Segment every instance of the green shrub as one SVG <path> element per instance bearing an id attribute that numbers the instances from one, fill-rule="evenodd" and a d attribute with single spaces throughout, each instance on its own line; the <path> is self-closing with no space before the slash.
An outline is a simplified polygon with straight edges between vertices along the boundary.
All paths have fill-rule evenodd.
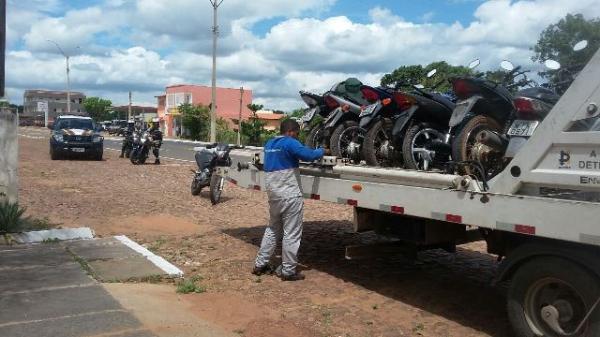
<path id="1" fill-rule="evenodd" d="M 206 291 L 206 288 L 200 285 L 197 285 L 196 282 L 199 281 L 197 277 L 193 277 L 192 279 L 186 279 L 178 283 L 176 292 L 179 293 L 183 294 L 196 293 L 202 293 Z"/>
<path id="2" fill-rule="evenodd" d="M 23 227 L 28 223 L 28 219 L 23 216 L 26 210 L 25 208 L 21 208 L 17 203 L 9 203 L 8 201 L 4 201 L 0 203 L 0 233 L 4 234 L 9 233 L 13 233 L 21 231 Z"/>

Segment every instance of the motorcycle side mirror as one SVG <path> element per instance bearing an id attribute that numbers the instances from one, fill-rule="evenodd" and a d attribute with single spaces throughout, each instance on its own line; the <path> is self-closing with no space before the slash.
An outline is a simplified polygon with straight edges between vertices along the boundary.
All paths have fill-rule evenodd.
<path id="1" fill-rule="evenodd" d="M 554 60 L 546 60 L 544 63 L 545 67 L 552 70 L 557 70 L 561 68 L 561 64 L 558 62 Z"/>
<path id="2" fill-rule="evenodd" d="M 504 60 L 500 63 L 500 67 L 505 70 L 507 71 L 511 71 L 514 70 L 514 66 L 511 62 L 507 60 Z"/>
<path id="3" fill-rule="evenodd" d="M 423 89 L 425 88 L 424 85 L 421 84 L 417 84 L 413 86 L 418 89 Z"/>
<path id="4" fill-rule="evenodd" d="M 471 61 L 468 66 L 469 69 L 473 69 L 479 66 L 480 64 L 480 59 L 476 59 L 472 61 Z"/>
<path id="5" fill-rule="evenodd" d="M 437 73 L 437 69 L 433 69 L 427 73 L 427 78 L 431 78 L 432 77 Z"/>
<path id="6" fill-rule="evenodd" d="M 588 45 L 588 41 L 586 40 L 582 40 L 575 44 L 573 48 L 573 51 L 579 51 L 585 49 Z"/>

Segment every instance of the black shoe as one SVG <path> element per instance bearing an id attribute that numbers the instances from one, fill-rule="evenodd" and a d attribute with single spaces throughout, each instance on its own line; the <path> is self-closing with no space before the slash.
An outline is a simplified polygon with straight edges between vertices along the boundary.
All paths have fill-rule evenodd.
<path id="1" fill-rule="evenodd" d="M 156 165 L 160 165 L 160 160 L 158 159 L 156 159 L 154 163 Z"/>
<path id="2" fill-rule="evenodd" d="M 271 266 L 267 264 L 261 267 L 255 266 L 253 270 L 252 269 L 252 274 L 259 276 L 266 274 L 272 274 L 273 272 L 273 270 Z"/>
<path id="3" fill-rule="evenodd" d="M 305 275 L 301 274 L 300 272 L 296 272 L 295 274 L 288 275 L 282 274 L 280 277 L 282 281 L 300 281 L 305 279 Z"/>

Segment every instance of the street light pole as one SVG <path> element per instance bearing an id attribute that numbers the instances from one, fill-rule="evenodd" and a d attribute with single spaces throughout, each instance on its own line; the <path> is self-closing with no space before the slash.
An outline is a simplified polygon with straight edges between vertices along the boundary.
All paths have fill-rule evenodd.
<path id="1" fill-rule="evenodd" d="M 222 4 L 223 0 L 209 0 L 213 8 L 213 25 L 212 29 L 213 35 L 213 47 L 212 54 L 213 52 L 212 75 L 212 87 L 210 128 L 210 142 L 216 142 L 216 67 L 217 63 L 216 59 L 217 47 L 217 42 L 219 31 L 217 20 L 218 13 L 218 7 Z"/>
<path id="2" fill-rule="evenodd" d="M 64 57 L 65 57 L 66 61 L 66 65 L 67 85 L 67 113 L 71 113 L 71 99 L 70 78 L 70 56 L 65 53 L 58 43 L 52 40 L 47 40 L 48 42 L 53 43 Z"/>
<path id="3" fill-rule="evenodd" d="M 242 118 L 243 100 L 244 88 L 242 87 L 240 87 L 240 106 L 238 124 L 237 144 L 237 146 L 241 145 L 241 140 L 242 122 Z"/>

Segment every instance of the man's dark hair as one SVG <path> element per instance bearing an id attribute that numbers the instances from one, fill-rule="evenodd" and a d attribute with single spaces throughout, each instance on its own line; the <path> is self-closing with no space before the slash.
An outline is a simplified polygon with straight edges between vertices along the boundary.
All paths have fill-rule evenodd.
<path id="1" fill-rule="evenodd" d="M 290 118 L 283 121 L 280 126 L 280 134 L 284 134 L 291 131 L 298 131 L 300 130 L 300 126 L 296 120 Z"/>

